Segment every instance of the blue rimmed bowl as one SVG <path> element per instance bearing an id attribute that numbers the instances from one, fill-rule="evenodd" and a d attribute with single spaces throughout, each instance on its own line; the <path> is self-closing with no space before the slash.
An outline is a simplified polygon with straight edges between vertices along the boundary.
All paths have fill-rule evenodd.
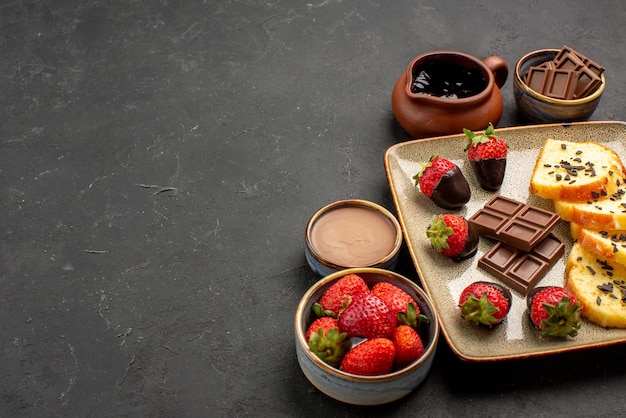
<path id="1" fill-rule="evenodd" d="M 312 216 L 307 224 L 305 232 L 305 256 L 308 264 L 312 271 L 322 277 L 347 268 L 364 267 L 372 267 L 393 270 L 397 264 L 403 239 L 402 231 L 399 222 L 392 213 L 382 206 L 367 200 L 354 199 L 333 202 L 321 208 Z"/>
<path id="2" fill-rule="evenodd" d="M 297 308 L 294 321 L 296 353 L 299 365 L 307 379 L 321 392 L 335 399 L 346 403 L 358 405 L 376 405 L 388 403 L 406 396 L 422 383 L 429 373 L 434 359 L 439 336 L 439 322 L 431 300 L 417 284 L 402 275 L 387 270 L 375 268 L 354 268 L 336 272 L 323 278 L 313 285 L 303 296 Z M 312 306 L 332 284 L 347 274 L 357 274 L 363 278 L 370 288 L 377 282 L 386 281 L 396 285 L 412 296 L 418 305 L 421 313 L 431 319 L 425 328 L 420 330 L 425 353 L 417 360 L 403 369 L 388 374 L 377 376 L 362 376 L 346 373 L 325 363 L 310 350 L 305 339 L 305 332 L 312 319 Z"/>

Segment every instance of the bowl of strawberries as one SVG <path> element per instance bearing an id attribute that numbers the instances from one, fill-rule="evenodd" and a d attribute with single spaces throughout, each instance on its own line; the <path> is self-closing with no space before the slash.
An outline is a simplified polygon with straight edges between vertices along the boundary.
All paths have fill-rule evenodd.
<path id="1" fill-rule="evenodd" d="M 439 335 L 439 322 L 430 298 L 415 282 L 395 272 L 378 268 L 351 268 L 332 273 L 315 283 L 303 296 L 296 310 L 294 326 L 297 359 L 305 376 L 318 390 L 335 399 L 346 403 L 358 405 L 376 405 L 388 403 L 404 397 L 421 384 L 428 374 L 433 362 Z"/>

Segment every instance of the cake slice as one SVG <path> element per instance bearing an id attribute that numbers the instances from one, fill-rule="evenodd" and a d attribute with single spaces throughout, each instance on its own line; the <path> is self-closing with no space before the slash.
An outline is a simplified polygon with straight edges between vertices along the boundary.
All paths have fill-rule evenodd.
<path id="1" fill-rule="evenodd" d="M 597 230 L 626 230 L 626 189 L 620 188 L 614 194 L 582 202 L 573 202 L 561 200 L 553 200 L 554 210 L 563 220 L 575 223 L 586 229 Z"/>
<path id="2" fill-rule="evenodd" d="M 584 248 L 579 244 L 575 242 L 568 257 L 566 267 L 566 279 L 565 288 L 569 290 L 577 297 L 583 308 L 582 315 L 598 325 L 608 328 L 626 328 L 626 267 L 606 261 Z"/>
<path id="3" fill-rule="evenodd" d="M 626 171 L 618 155 L 611 149 L 601 144 L 592 142 L 574 142 L 549 138 L 544 144 L 537 159 L 530 181 L 530 192 L 547 199 L 577 202 L 583 202 L 616 193 L 623 181 Z"/>
<path id="4" fill-rule="evenodd" d="M 572 238 L 576 239 L 581 246 L 587 250 L 609 261 L 626 267 L 626 230 L 619 230 L 597 231 L 584 228 L 575 223 L 570 223 L 570 231 Z"/>

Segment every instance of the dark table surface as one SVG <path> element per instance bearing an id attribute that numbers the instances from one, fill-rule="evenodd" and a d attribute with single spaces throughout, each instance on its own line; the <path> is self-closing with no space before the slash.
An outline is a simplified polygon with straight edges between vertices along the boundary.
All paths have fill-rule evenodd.
<path id="1" fill-rule="evenodd" d="M 626 369 L 622 345 L 522 360 L 487 363 L 463 362 L 453 354 L 442 337 L 432 371 L 420 387 L 400 401 L 382 407 L 357 407 L 339 403 L 316 391 L 299 370 L 294 350 L 293 315 L 301 295 L 318 279 L 305 265 L 303 231 L 310 215 L 323 205 L 339 199 L 362 198 L 395 210 L 384 171 L 382 154 L 390 145 L 411 139 L 394 120 L 389 97 L 395 80 L 414 56 L 431 50 L 454 49 L 479 57 L 502 56 L 511 68 L 526 51 L 570 45 L 606 67 L 607 88 L 592 120 L 625 120 L 626 10 L 623 1 L 445 1 L 316 0 L 308 1 L 65 1 L 3 1 L 0 7 L 0 416 L 427 416 L 489 415 L 560 416 L 622 415 Z M 504 113 L 497 127 L 529 124 L 516 113 L 510 76 L 503 88 Z M 398 271 L 419 282 L 415 269 L 405 248 Z"/>

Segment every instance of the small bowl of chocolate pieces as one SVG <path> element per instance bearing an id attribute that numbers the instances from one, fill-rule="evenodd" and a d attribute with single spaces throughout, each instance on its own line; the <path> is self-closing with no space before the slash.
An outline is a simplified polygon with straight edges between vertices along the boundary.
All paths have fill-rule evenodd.
<path id="1" fill-rule="evenodd" d="M 531 52 L 523 56 L 515 66 L 513 87 L 515 100 L 519 110 L 522 114 L 533 122 L 545 123 L 571 122 L 588 120 L 596 108 L 605 89 L 605 68 L 572 48 L 564 45 L 561 49 L 544 49 Z"/>

